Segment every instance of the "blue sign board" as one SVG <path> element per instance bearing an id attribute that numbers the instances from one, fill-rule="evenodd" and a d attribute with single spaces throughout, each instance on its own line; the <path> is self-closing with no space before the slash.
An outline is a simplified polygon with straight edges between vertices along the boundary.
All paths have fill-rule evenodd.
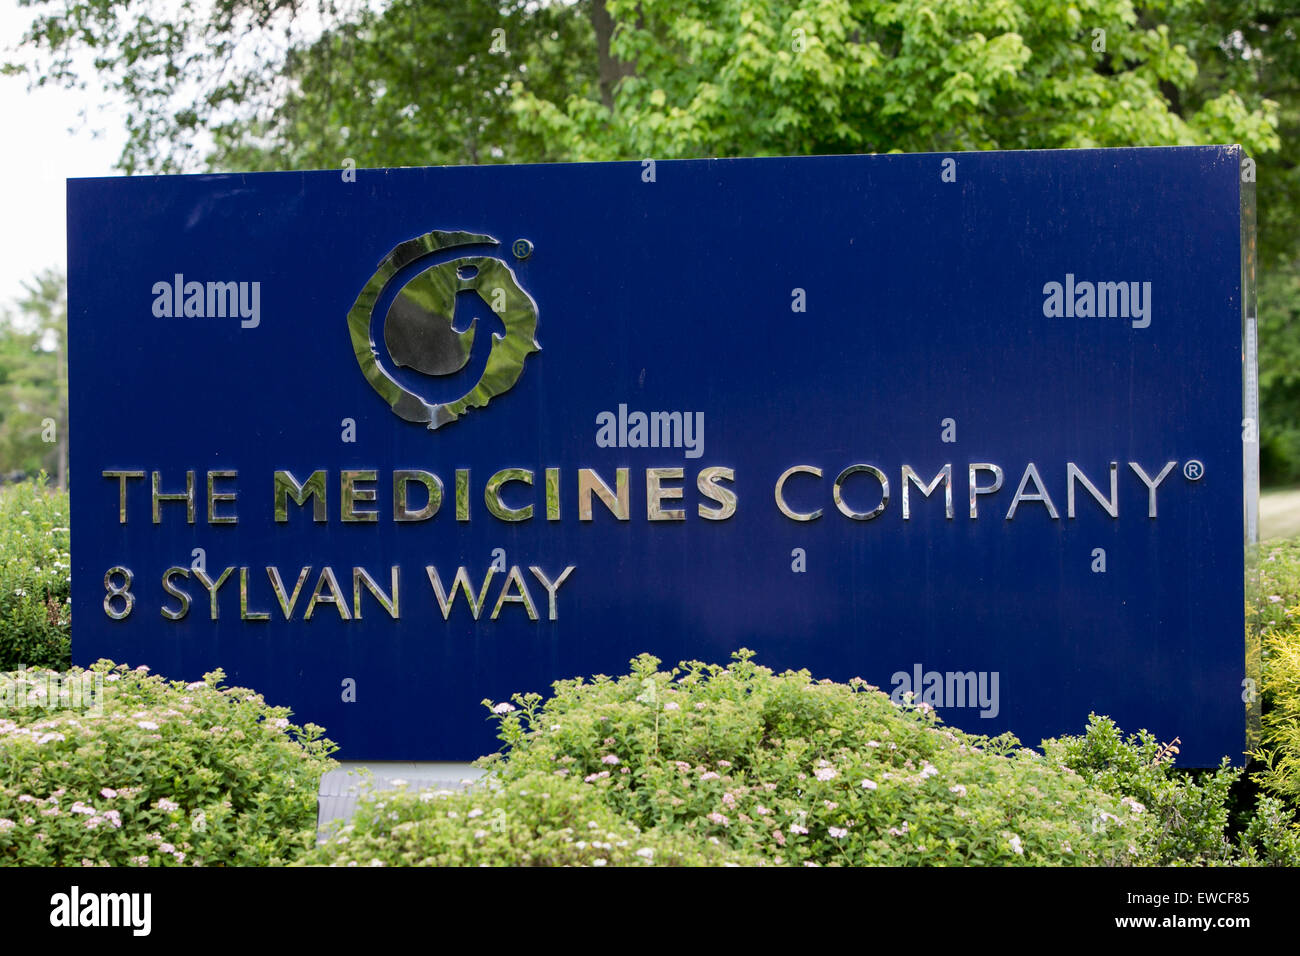
<path id="1" fill-rule="evenodd" d="M 765 665 L 841 680 L 858 676 L 974 732 L 1013 731 L 1027 743 L 1082 729 L 1090 710 L 1182 743 L 1183 763 L 1240 759 L 1245 737 L 1244 552 L 1253 531 L 1253 319 L 1243 269 L 1253 242 L 1239 148 L 1201 147 L 357 170 L 76 180 L 69 183 L 74 660 L 113 658 L 190 680 L 215 667 L 327 729 L 348 758 L 462 760 L 496 748 L 482 703 L 579 675 L 623 673 L 634 655 L 723 661 L 744 645 Z"/>

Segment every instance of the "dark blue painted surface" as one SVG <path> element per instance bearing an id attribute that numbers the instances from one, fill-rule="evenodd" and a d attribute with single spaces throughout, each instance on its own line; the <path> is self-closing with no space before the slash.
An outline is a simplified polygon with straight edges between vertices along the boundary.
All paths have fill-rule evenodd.
<path id="1" fill-rule="evenodd" d="M 888 690 L 895 671 L 998 671 L 1000 714 L 941 707 L 945 719 L 976 732 L 1015 731 L 1027 743 L 1082 728 L 1090 710 L 1183 742 L 1183 762 L 1210 765 L 1243 749 L 1243 608 L 1239 189 L 1235 148 L 957 154 L 957 183 L 941 182 L 940 155 L 661 162 L 647 184 L 640 163 L 360 171 L 350 184 L 337 171 L 70 181 L 69 188 L 74 657 L 79 664 L 107 656 L 191 680 L 214 666 L 328 729 L 347 757 L 458 759 L 496 749 L 481 702 L 581 674 L 623 672 L 634 654 L 722 661 L 739 645 L 757 649 L 760 663 L 843 680 L 858 674 Z M 435 229 L 490 233 L 538 308 L 538 343 L 514 389 L 436 432 L 399 420 L 362 377 L 349 342 L 345 315 L 378 262 L 397 243 Z M 475 623 L 462 602 L 444 623 L 423 568 L 433 563 L 446 582 L 462 564 L 480 581 L 498 547 L 512 566 L 577 567 L 558 594 L 559 621 L 546 621 L 545 593 L 527 576 L 544 620 L 530 622 L 517 604 Z M 285 622 L 263 569 L 275 564 L 291 588 L 301 566 L 332 566 L 349 593 L 351 567 L 364 566 L 385 586 L 389 565 L 401 565 L 401 621 L 393 621 L 366 595 L 363 620 L 341 621 L 329 604 Z M 151 288 L 178 272 L 191 279 L 261 281 L 261 325 L 244 330 L 236 319 L 155 318 Z M 1120 318 L 1044 318 L 1043 285 L 1065 278 L 1152 282 L 1151 326 L 1140 330 Z M 596 415 L 619 407 L 704 412 L 704 450 L 596 447 Z M 161 574 L 204 547 L 209 571 L 250 566 L 250 604 L 273 619 L 241 623 L 237 570 L 220 593 L 220 620 L 209 620 L 206 592 L 191 578 L 192 610 L 182 622 L 163 620 Z M 852 463 L 874 463 L 889 475 L 892 499 L 881 517 L 860 523 L 841 516 L 830 497 L 834 475 Z M 193 527 L 173 503 L 151 524 L 147 479 L 129 484 L 128 524 L 119 525 L 112 469 L 161 470 L 165 491 L 183 490 L 185 469 L 196 469 L 201 501 Z M 395 467 L 439 473 L 448 496 L 431 522 L 394 524 L 388 478 Z M 329 523 L 295 507 L 287 525 L 272 521 L 272 474 L 329 469 Z M 594 522 L 577 520 L 577 468 L 596 468 L 610 484 L 618 466 L 630 467 L 632 520 L 618 523 L 596 501 Z M 378 469 L 378 524 L 340 523 L 338 472 L 349 467 Z M 738 513 L 722 523 L 698 518 L 694 473 L 703 466 L 734 467 Z M 644 468 L 683 466 L 685 522 L 646 520 Z M 505 466 L 535 470 L 535 488 L 507 487 L 508 504 L 536 503 L 532 520 L 507 525 L 486 512 L 483 482 Z M 1076 519 L 1066 519 L 1066 461 L 1074 461 L 1104 490 L 1110 461 L 1119 461 L 1119 518 L 1111 519 L 1081 488 Z M 955 517 L 913 492 L 913 518 L 901 520 L 901 465 L 929 477 L 953 462 Z M 238 526 L 208 526 L 201 494 L 206 469 L 238 469 Z M 792 522 L 773 503 L 774 479 L 793 464 L 818 465 L 826 476 L 791 481 L 792 506 L 826 511 L 815 523 Z M 120 623 L 105 618 L 103 573 L 116 564 L 134 571 L 135 611 Z M 967 463 L 1001 464 L 1006 483 L 968 518 Z M 1031 501 L 1004 519 L 1027 462 L 1036 463 L 1061 519 Z M 472 470 L 472 520 L 456 522 L 451 497 L 456 467 Z M 1129 460 L 1155 475 L 1168 460 L 1179 463 L 1160 487 L 1156 520 Z M 562 468 L 562 521 L 544 520 L 544 468 Z M 865 511 L 879 498 L 869 478 L 854 477 L 845 497 Z M 518 236 L 536 244 L 523 262 L 509 253 Z M 1107 573 L 1090 572 L 1093 548 L 1106 549 Z M 957 442 L 940 442 L 942 419 L 956 419 Z M 791 312 L 792 289 L 806 289 L 807 312 Z M 1182 476 L 1187 459 L 1204 462 L 1203 480 Z M 792 572 L 792 548 L 806 549 L 807 572 Z M 357 702 L 340 701 L 343 679 L 357 681 Z M 342 419 L 356 420 L 356 443 L 341 442 Z M 427 398 L 455 395 L 434 383 Z"/>

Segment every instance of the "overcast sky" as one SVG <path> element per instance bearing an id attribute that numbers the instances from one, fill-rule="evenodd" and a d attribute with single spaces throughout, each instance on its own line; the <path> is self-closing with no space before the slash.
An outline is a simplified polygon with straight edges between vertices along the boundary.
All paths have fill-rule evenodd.
<path id="1" fill-rule="evenodd" d="M 66 178 L 117 175 L 113 168 L 124 140 L 120 112 L 100 109 L 107 97 L 95 89 L 80 93 L 48 88 L 28 93 L 26 79 L 0 77 L 0 127 L 6 132 L 0 154 L 0 309 L 8 307 L 22 294 L 21 283 L 41 269 L 56 266 L 66 269 Z M 18 8 L 16 0 L 0 0 L 0 49 L 14 47 L 32 17 L 32 10 Z M 91 106 L 89 124 L 84 126 L 78 115 L 82 107 Z"/>

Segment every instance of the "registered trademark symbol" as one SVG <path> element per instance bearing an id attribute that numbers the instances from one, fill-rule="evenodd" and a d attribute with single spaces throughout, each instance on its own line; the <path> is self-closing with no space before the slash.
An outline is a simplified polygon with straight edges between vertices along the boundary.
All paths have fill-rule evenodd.
<path id="1" fill-rule="evenodd" d="M 1183 469 L 1183 473 L 1188 480 L 1195 481 L 1203 477 L 1204 469 L 1203 462 L 1193 459 L 1186 462 Z"/>
<path id="2" fill-rule="evenodd" d="M 516 258 L 521 260 L 526 259 L 530 256 L 533 250 L 533 243 L 526 239 L 521 238 L 514 241 L 512 248 L 513 253 Z"/>

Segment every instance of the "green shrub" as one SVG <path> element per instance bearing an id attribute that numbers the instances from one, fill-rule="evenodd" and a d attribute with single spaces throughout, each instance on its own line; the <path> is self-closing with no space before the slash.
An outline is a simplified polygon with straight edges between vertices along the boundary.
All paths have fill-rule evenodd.
<path id="1" fill-rule="evenodd" d="M 1262 745 L 1254 755 L 1261 763 L 1261 769 L 1254 777 L 1261 785 L 1289 802 L 1292 808 L 1300 806 L 1300 622 L 1294 617 L 1283 626 L 1272 629 L 1264 638 Z M 1292 606 L 1286 612 L 1300 616 L 1300 607 Z"/>
<path id="2" fill-rule="evenodd" d="M 328 757 L 334 747 L 313 724 L 300 728 L 288 723 L 289 710 L 268 706 L 260 695 L 243 688 L 223 688 L 219 669 L 187 686 L 103 660 L 88 671 L 77 668 L 64 673 L 30 671 L 0 675 L 0 865 L 264 865 L 291 861 L 314 844 L 319 777 L 334 764 Z"/>
<path id="3" fill-rule="evenodd" d="M 1248 608 L 1253 628 L 1259 636 L 1262 660 L 1262 740 L 1252 757 L 1258 761 L 1260 769 L 1253 775 L 1255 781 L 1287 802 L 1293 815 L 1300 807 L 1300 542 L 1290 541 L 1268 549 L 1260 559 L 1260 588 L 1257 606 Z"/>
<path id="4" fill-rule="evenodd" d="M 505 866 L 551 866 L 763 864 L 763 858 L 748 856 L 718 842 L 698 841 L 683 834 L 645 833 L 620 817 L 582 782 L 543 774 L 524 774 L 503 786 L 480 787 L 465 792 L 375 793 L 360 801 L 354 818 L 334 831 L 331 838 L 305 860 L 309 864 L 339 866 L 461 866 L 487 864 Z"/>
<path id="5" fill-rule="evenodd" d="M 67 493 L 48 490 L 43 476 L 40 480 L 0 489 L 0 670 L 24 666 L 66 668 L 70 663 L 70 602 L 69 505 Z"/>
<path id="6" fill-rule="evenodd" d="M 1263 547 L 1258 557 L 1258 606 L 1249 609 L 1254 621 L 1256 629 L 1264 633 L 1289 625 L 1292 617 L 1288 610 L 1300 604 L 1300 540 L 1288 540 L 1274 544 L 1270 543 Z"/>
<path id="7" fill-rule="evenodd" d="M 1176 742 L 1163 746 L 1146 730 L 1125 738 L 1111 719 L 1092 714 L 1083 737 L 1067 736 L 1043 742 L 1044 751 L 1054 760 L 1081 774 L 1091 785 L 1140 804 L 1156 824 L 1146 834 L 1148 842 L 1142 847 L 1144 857 L 1156 864 L 1225 862 L 1232 858 L 1234 848 L 1226 834 L 1229 821 L 1228 802 L 1230 791 L 1242 771 L 1229 767 L 1227 757 L 1218 769 L 1197 774 L 1173 770 Z"/>
<path id="8" fill-rule="evenodd" d="M 352 830 L 336 835 L 309 858 L 315 862 L 595 863 L 585 827 L 607 834 L 601 857 L 611 864 L 652 859 L 657 862 L 718 862 L 790 865 L 931 864 L 1122 864 L 1142 862 L 1150 815 L 1088 785 L 1081 776 L 1005 737 L 990 739 L 945 728 L 927 707 L 900 706 L 861 680 L 848 685 L 813 680 L 806 671 L 775 674 L 741 651 L 729 667 L 692 662 L 660 672 L 657 659 L 643 654 L 625 677 L 556 682 L 552 699 L 524 693 L 492 707 L 507 753 L 480 762 L 494 772 L 489 783 L 463 796 L 375 797 Z M 482 825 L 502 811 L 504 833 Z M 470 822 L 466 808 L 483 810 Z"/>
<path id="9" fill-rule="evenodd" d="M 1248 865 L 1262 865 L 1295 867 L 1300 865 L 1300 829 L 1294 822 L 1292 812 L 1284 802 L 1275 798 L 1264 796 L 1258 800 L 1256 811 L 1241 834 L 1239 840 L 1241 862 Z"/>
<path id="10" fill-rule="evenodd" d="M 1123 803 L 1140 806 L 1152 819 L 1141 848 L 1143 858 L 1157 865 L 1300 865 L 1300 832 L 1283 802 L 1267 797 L 1258 800 L 1242 831 L 1233 839 L 1230 818 L 1234 787 L 1243 772 L 1225 763 L 1215 770 L 1177 770 L 1174 766 L 1178 740 L 1162 745 L 1146 730 L 1125 738 L 1111 719 L 1093 714 L 1082 737 L 1067 736 L 1042 742 L 1045 754 L 1080 774 L 1090 785 L 1121 797 Z"/>

